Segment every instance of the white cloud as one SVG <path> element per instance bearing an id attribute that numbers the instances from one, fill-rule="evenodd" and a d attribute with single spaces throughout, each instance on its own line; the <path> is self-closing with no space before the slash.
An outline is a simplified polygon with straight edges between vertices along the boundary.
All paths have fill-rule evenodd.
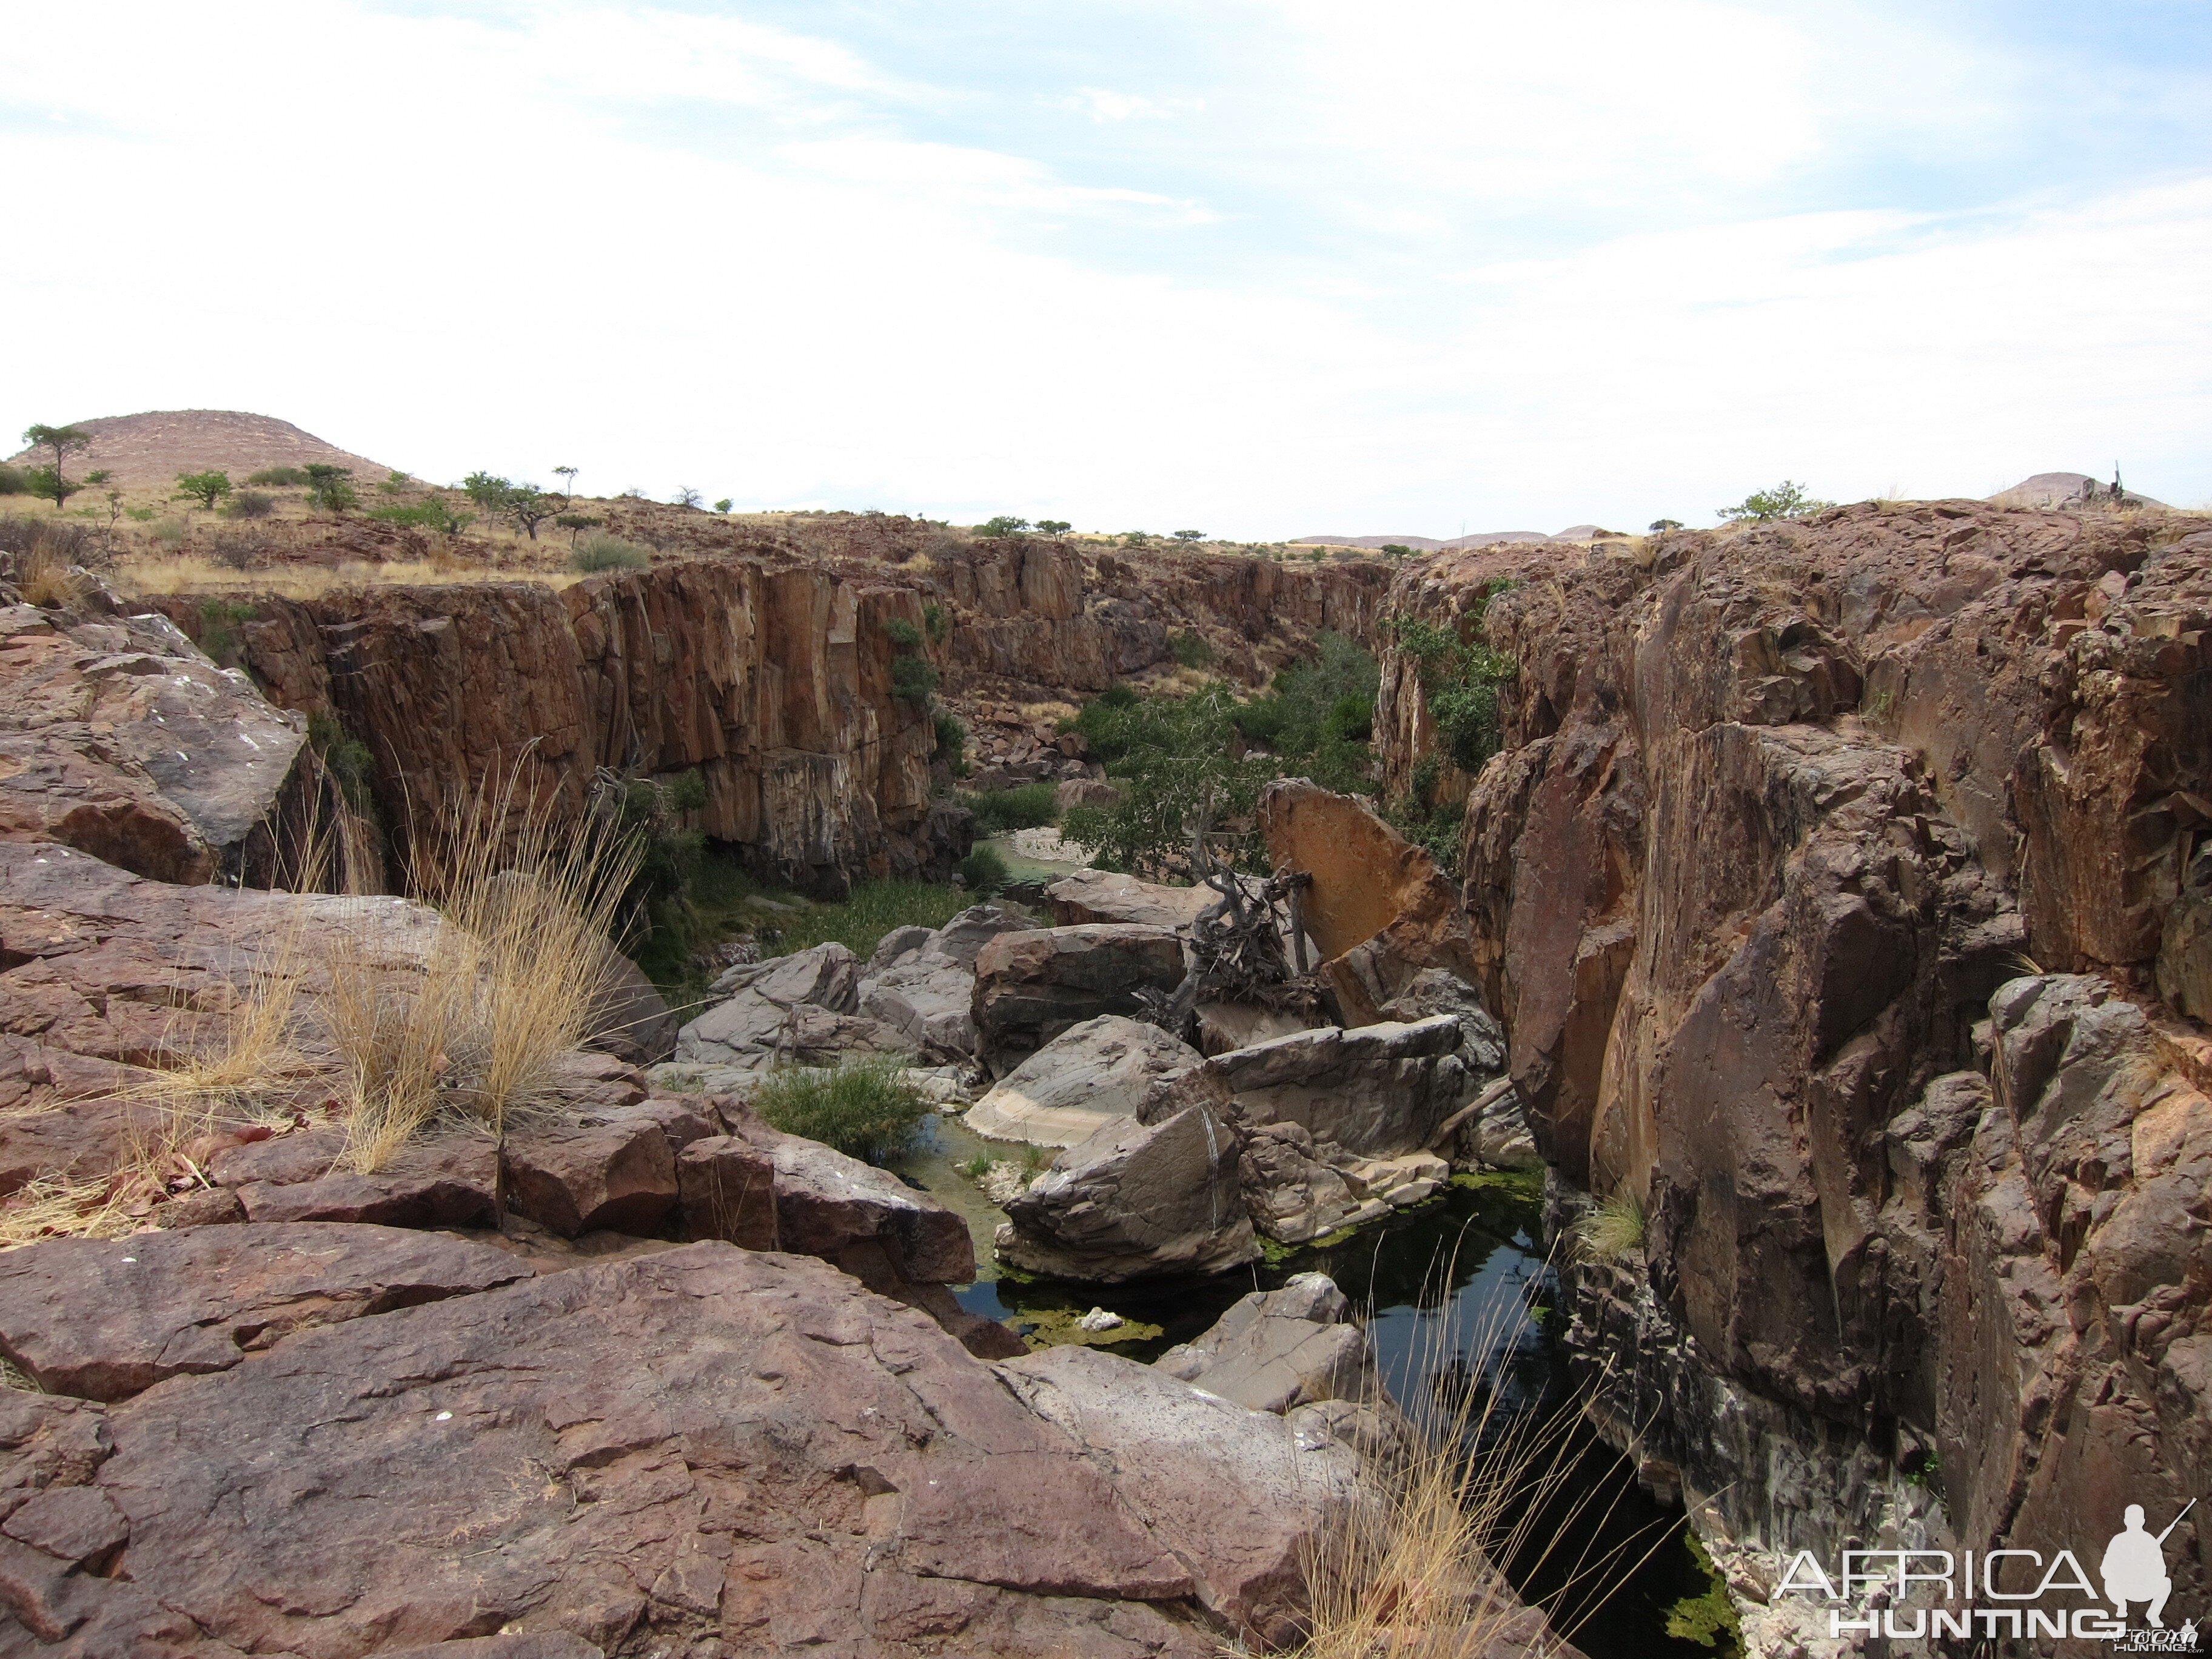
<path id="1" fill-rule="evenodd" d="M 2212 340 L 2199 275 L 2212 257 L 2212 181 L 2198 178 L 1984 210 L 1774 211 L 1761 185 L 1889 121 L 1988 130 L 1972 98 L 1923 115 L 1908 106 L 1966 74 L 1954 43 L 1920 40 L 1883 90 L 1832 88 L 1827 46 L 1794 15 L 1682 0 L 1518 9 L 1388 3 L 1354 13 L 1285 0 L 1239 63 L 1249 77 L 1178 127 L 1175 184 L 1130 159 L 1055 165 L 1020 144 L 931 126 L 967 94 L 920 84 L 836 42 L 690 13 L 547 6 L 492 24 L 358 9 L 338 0 L 243 0 L 214 38 L 186 11 L 141 0 L 87 0 L 67 17 L 18 19 L 0 64 L 0 103 L 69 115 L 0 133 L 9 177 L 66 180 L 68 225 L 0 273 L 14 334 L 3 416 L 20 422 L 187 404 L 259 409 L 427 477 L 582 465 L 586 489 L 690 483 L 756 504 L 841 503 L 1255 534 L 1689 517 L 1784 473 L 1845 497 L 1888 487 L 1977 494 L 2040 468 L 2126 462 L 2131 483 L 2194 501 L 2212 489 L 2205 459 L 2185 444 L 2212 418 Z M 1556 198 L 1596 204 L 1644 191 L 1632 210 L 1522 259 L 1470 255 L 1466 216 Z M 1262 211 L 1358 230 L 1345 257 L 1283 256 L 1235 239 Z M 46 75 L 88 32 L 106 41 L 99 75 Z M 1854 52 L 1879 55 L 1918 38 L 1869 26 Z M 1273 169 L 1272 207 L 1236 192 L 1252 168 Z"/>

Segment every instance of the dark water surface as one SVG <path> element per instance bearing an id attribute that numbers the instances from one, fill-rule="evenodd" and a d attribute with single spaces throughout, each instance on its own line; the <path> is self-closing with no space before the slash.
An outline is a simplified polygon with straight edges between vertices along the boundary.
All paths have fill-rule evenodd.
<path id="1" fill-rule="evenodd" d="M 1660 1505 L 1636 1486 L 1630 1462 L 1600 1441 L 1572 1411 L 1550 1310 L 1555 1282 L 1541 1256 L 1539 1198 L 1531 1185 L 1514 1178 L 1482 1178 L 1332 1245 L 1205 1280 L 1109 1287 L 1010 1279 L 979 1282 L 957 1292 L 963 1306 L 1013 1325 L 1100 1304 L 1126 1318 L 1162 1327 L 1158 1339 L 1116 1345 L 1113 1351 L 1144 1361 L 1205 1331 L 1243 1294 L 1278 1286 L 1297 1272 L 1325 1271 L 1368 1316 L 1380 1366 L 1393 1396 L 1409 1404 L 1470 1386 L 1494 1398 L 1491 1420 L 1562 1423 L 1561 1450 L 1540 1490 L 1516 1492 L 1506 1516 L 1523 1541 L 1499 1562 L 1519 1592 L 1545 1607 L 1560 1630 L 1594 1659 L 1710 1659 L 1734 1653 L 1724 1634 L 1719 1649 L 1666 1633 L 1669 1608 L 1705 1593 L 1712 1583 L 1683 1540 L 1680 1510 Z"/>

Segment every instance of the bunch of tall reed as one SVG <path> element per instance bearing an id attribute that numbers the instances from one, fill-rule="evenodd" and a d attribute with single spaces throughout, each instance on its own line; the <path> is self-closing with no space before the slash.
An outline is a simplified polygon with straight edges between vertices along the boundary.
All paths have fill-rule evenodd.
<path id="1" fill-rule="evenodd" d="M 1541 1658 L 1571 1639 L 1578 1614 L 1612 1579 L 1633 1572 L 1668 1534 L 1638 1539 L 1626 1560 L 1620 1547 L 1595 1545 L 1615 1500 L 1581 1474 L 1584 1442 L 1579 1400 L 1524 1400 L 1504 1376 L 1527 1312 L 1517 1298 L 1504 1297 L 1469 1330 L 1441 1316 L 1428 1319 L 1408 1369 L 1422 1382 L 1401 1406 L 1385 1393 L 1366 1404 L 1396 1430 L 1395 1451 L 1369 1457 L 1362 1499 L 1338 1510 L 1305 1560 L 1310 1621 L 1297 1659 L 1483 1659 L 1498 1651 Z M 1510 1561 L 1524 1581 L 1540 1575 L 1553 1589 L 1534 1607 L 1512 1590 L 1501 1567 Z M 1449 1305 L 1448 1297 L 1424 1293 L 1423 1306 Z M 1449 1262 L 1431 1270 L 1449 1285 Z"/>

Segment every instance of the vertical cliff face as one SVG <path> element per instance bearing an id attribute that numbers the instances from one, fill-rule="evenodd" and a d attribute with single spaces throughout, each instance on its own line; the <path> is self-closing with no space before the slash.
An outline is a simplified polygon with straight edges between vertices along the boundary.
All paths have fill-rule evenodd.
<path id="1" fill-rule="evenodd" d="M 708 794 L 696 827 L 745 848 L 765 875 L 810 888 L 834 887 L 857 875 L 908 874 L 949 861 L 930 821 L 927 767 L 933 742 L 927 708 L 891 695 L 892 619 L 921 629 L 921 603 L 910 590 L 849 581 L 823 569 L 704 560 L 580 583 L 564 592 L 526 583 L 355 591 L 311 602 L 261 601 L 259 620 L 242 629 L 250 665 L 278 705 L 332 711 L 374 756 L 374 792 L 387 823 L 404 826 L 462 790 L 515 774 L 519 792 L 565 819 L 581 815 L 597 769 L 648 778 L 700 769 Z"/>
<path id="2" fill-rule="evenodd" d="M 1772 1430 L 1825 1422 L 1886 1456 L 1938 1448 L 1951 1519 L 1969 1543 L 2048 1544 L 2115 1525 L 2099 1507 L 2119 1481 L 2148 1493 L 2203 1488 L 2211 1376 L 2193 1356 L 2212 1291 L 2212 1121 L 2191 987 L 2203 982 L 2203 838 L 2212 809 L 2212 530 L 2201 520 L 2070 515 L 1940 504 L 1837 511 L 1811 523 L 1601 546 L 1583 560 L 1527 563 L 1488 611 L 1488 639 L 1514 659 L 1503 750 L 1468 787 L 1463 888 L 1488 988 L 1511 1034 L 1513 1070 L 1555 1169 L 1577 1188 L 1638 1197 L 1650 1213 L 1642 1312 L 1592 1275 L 1588 1322 L 1672 1349 L 1682 1374 L 1609 1383 L 1618 1422 L 1672 1421 L 1651 1443 L 1707 1484 L 1742 1478 L 1732 1519 L 1763 1535 L 1847 1524 L 1843 1499 L 1772 1504 L 1769 1473 L 1717 1465 L 1714 1383 L 1771 1413 Z M 1443 561 L 1393 595 L 1396 611 L 1447 621 L 1498 569 Z M 1385 665 L 1391 774 L 1403 778 L 1427 738 L 1419 679 L 1401 659 Z"/>
<path id="3" fill-rule="evenodd" d="M 278 707 L 333 714 L 374 757 L 374 791 L 385 821 L 401 830 L 462 791 L 516 774 L 519 790 L 564 819 L 582 813 L 597 769 L 663 779 L 697 768 L 708 792 L 693 827 L 743 848 L 764 876 L 805 888 L 834 890 L 855 878 L 925 872 L 945 878 L 965 846 L 957 809 L 931 805 L 929 763 L 936 744 L 927 707 L 892 695 L 892 662 L 903 650 L 926 652 L 951 695 L 973 692 L 1034 700 L 1087 696 L 1131 676 L 1172 665 L 1171 634 L 1201 634 L 1222 672 L 1255 681 L 1326 628 L 1364 636 L 1370 632 L 1385 584 L 1379 566 L 1303 566 L 1221 556 L 1090 556 L 1045 538 L 963 544 L 935 562 L 706 556 L 583 581 L 564 590 L 525 582 L 342 590 L 308 602 L 262 598 L 237 632 L 246 664 Z M 168 603 L 179 623 L 198 625 L 197 601 Z"/>

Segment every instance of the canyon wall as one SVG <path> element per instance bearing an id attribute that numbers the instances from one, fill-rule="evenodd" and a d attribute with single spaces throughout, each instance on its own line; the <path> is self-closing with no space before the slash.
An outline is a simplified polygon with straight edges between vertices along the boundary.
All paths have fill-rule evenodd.
<path id="1" fill-rule="evenodd" d="M 1095 694 L 1124 678 L 1171 665 L 1171 634 L 1205 637 L 1221 671 L 1257 680 L 1324 627 L 1364 635 L 1379 609 L 1383 573 L 1366 566 L 1285 567 L 1261 559 L 1160 555 L 1086 557 L 1070 545 L 1039 539 L 962 544 L 956 555 L 889 562 L 707 556 L 584 580 L 563 590 L 524 582 L 337 590 L 317 599 L 256 599 L 253 619 L 234 625 L 242 661 L 278 707 L 332 714 L 374 757 L 373 787 L 383 820 L 400 831 L 462 790 L 515 773 L 520 792 L 565 820 L 582 813 L 597 770 L 665 779 L 697 768 L 708 794 L 690 827 L 741 848 L 763 876 L 813 890 L 836 890 L 854 878 L 924 873 L 944 878 L 966 847 L 963 814 L 931 799 L 932 720 L 927 706 L 893 696 L 891 663 L 902 648 L 926 652 L 953 700 L 1057 701 Z M 179 598 L 166 607 L 188 629 L 202 627 L 200 601 Z M 902 623 L 925 642 L 902 648 L 891 636 Z"/>
<path id="2" fill-rule="evenodd" d="M 1641 1255 L 1571 1271 L 1571 1304 L 1598 1378 L 1599 1415 L 1693 1501 L 1721 1494 L 1703 1521 L 1719 1540 L 1832 1553 L 1847 1538 L 1911 1542 L 1951 1528 L 1971 1547 L 2100 1548 L 2129 1500 L 2165 1521 L 2212 1480 L 2212 1103 L 2205 992 L 2212 969 L 2212 526 L 2201 518 L 2039 513 L 1949 502 L 1838 509 L 1812 521 L 1602 544 L 1588 552 L 1462 556 L 1407 573 L 1391 611 L 1456 623 L 1505 574 L 1482 627 L 1516 668 L 1503 695 L 1504 749 L 1464 788 L 1463 891 L 1487 993 L 1510 1033 L 1512 1070 L 1571 1213 L 1591 1194 L 1636 1200 L 1649 1218 Z M 1376 720 L 1400 784 L 1432 741 L 1417 665 L 1392 651 Z M 2182 1529 L 2175 1605 L 2207 1591 L 2204 1549 Z"/>

